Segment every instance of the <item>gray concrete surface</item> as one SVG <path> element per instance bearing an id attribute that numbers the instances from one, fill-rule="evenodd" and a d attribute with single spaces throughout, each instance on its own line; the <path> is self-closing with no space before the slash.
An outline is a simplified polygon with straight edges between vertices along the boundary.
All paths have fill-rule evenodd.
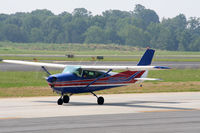
<path id="1" fill-rule="evenodd" d="M 105 105 L 96 105 L 96 98 L 90 95 L 80 96 L 75 96 L 71 97 L 71 102 L 62 106 L 55 105 L 58 97 L 42 97 L 20 98 L 6 98 L 0 99 L 0 133 L 13 133 L 30 132 L 36 133 L 67 132 L 86 133 L 91 132 L 98 133 L 102 132 L 117 133 L 115 132 L 126 133 L 167 133 L 198 133 L 200 130 L 200 92 L 186 92 L 182 93 L 162 93 L 140 94 L 128 94 L 108 95 L 104 95 L 105 101 Z"/>
<path id="2" fill-rule="evenodd" d="M 92 115 L 112 114 L 129 113 L 153 112 L 172 111 L 200 110 L 200 92 L 186 92 L 182 93 L 160 93 L 138 94 L 123 94 L 107 95 L 103 95 L 106 103 L 102 106 L 96 104 L 97 99 L 92 95 L 87 95 L 81 96 L 73 95 L 70 99 L 70 103 L 59 106 L 56 103 L 59 96 L 55 97 L 42 97 L 20 98 L 6 98 L 0 99 L 0 119 L 9 118 L 33 118 L 46 117 L 69 116 Z"/>
<path id="3" fill-rule="evenodd" d="M 22 119 L 16 119 L 0 120 L 0 133 L 20 133 L 24 132 L 29 133 L 72 133 L 70 132 L 77 133 L 199 133 L 200 129 L 200 111 L 183 111 L 179 112 L 163 112 L 151 113 L 129 114 L 125 114 L 103 115 L 85 116 L 61 117 L 48 118 Z"/>
<path id="4" fill-rule="evenodd" d="M 200 68 L 200 62 L 153 62 L 152 65 L 169 66 L 167 67 L 182 69 L 189 68 L 196 69 Z M 71 61 L 65 62 L 55 62 L 54 60 L 54 63 L 58 63 L 72 65 L 112 65 L 116 66 L 123 65 L 129 65 L 127 66 L 135 65 L 138 63 L 136 62 L 105 62 L 101 61 L 95 62 L 91 61 L 79 62 L 69 62 Z M 31 66 L 27 66 L 15 64 L 4 63 L 0 63 L 0 71 L 39 71 L 42 69 L 39 67 Z M 55 69 L 49 68 L 49 70 L 58 70 L 60 69 Z"/>

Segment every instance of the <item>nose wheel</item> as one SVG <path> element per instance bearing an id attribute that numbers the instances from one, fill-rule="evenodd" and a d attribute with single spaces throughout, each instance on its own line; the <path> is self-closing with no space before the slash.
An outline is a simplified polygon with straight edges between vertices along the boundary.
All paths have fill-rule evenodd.
<path id="1" fill-rule="evenodd" d="M 61 96 L 58 100 L 57 103 L 58 105 L 62 105 L 64 103 L 69 103 L 70 99 L 71 98 L 67 95 L 63 95 L 65 96 Z"/>

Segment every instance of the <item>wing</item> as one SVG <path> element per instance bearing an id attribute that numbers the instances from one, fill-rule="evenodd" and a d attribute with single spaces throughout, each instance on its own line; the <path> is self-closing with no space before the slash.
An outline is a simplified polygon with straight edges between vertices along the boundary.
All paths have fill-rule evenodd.
<path id="1" fill-rule="evenodd" d="M 94 66 L 82 65 L 73 65 L 57 64 L 49 63 L 33 62 L 26 61 L 12 60 L 1 60 L 4 62 L 9 63 L 20 64 L 24 65 L 39 66 L 51 67 L 56 68 L 63 68 L 63 69 L 67 66 L 78 66 L 83 69 L 90 70 L 110 70 L 108 69 L 117 70 L 155 70 L 166 69 L 170 69 L 169 67 L 157 66 L 96 66 L 92 65 Z"/>
<path id="2" fill-rule="evenodd" d="M 157 66 L 81 66 L 82 69 L 97 70 L 106 70 L 110 69 L 115 70 L 157 70 L 166 69 L 170 69 L 169 67 Z"/>
<path id="3" fill-rule="evenodd" d="M 14 60 L 2 60 L 3 62 L 17 64 L 25 65 L 38 66 L 52 67 L 55 68 L 64 68 L 68 65 L 60 64 L 47 63 L 35 62 L 24 61 Z"/>

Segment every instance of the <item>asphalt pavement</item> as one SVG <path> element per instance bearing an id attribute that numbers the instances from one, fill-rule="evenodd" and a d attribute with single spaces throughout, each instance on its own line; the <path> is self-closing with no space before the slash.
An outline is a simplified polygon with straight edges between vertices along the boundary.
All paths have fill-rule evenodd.
<path id="1" fill-rule="evenodd" d="M 72 96 L 70 103 L 59 106 L 55 103 L 58 97 L 42 97 L 20 98 L 0 98 L 0 133 L 20 133 L 24 132 L 29 133 L 67 133 L 65 132 L 74 133 L 86 133 L 90 132 L 95 133 L 136 133 L 199 133 L 200 129 L 200 92 L 186 92 L 182 93 L 162 93 L 140 94 L 125 94 L 107 95 L 103 95 L 105 99 L 105 105 L 97 105 L 95 97 L 90 95 L 78 96 Z"/>
<path id="2" fill-rule="evenodd" d="M 0 120 L 0 133 L 23 133 L 21 132 L 30 133 L 88 133 L 199 133 L 200 129 L 200 111 L 182 111 L 178 112 L 163 112 L 151 113 L 129 114 L 125 114 L 103 115 L 83 116 L 63 117 L 43 118 L 21 119 L 14 119 Z"/>

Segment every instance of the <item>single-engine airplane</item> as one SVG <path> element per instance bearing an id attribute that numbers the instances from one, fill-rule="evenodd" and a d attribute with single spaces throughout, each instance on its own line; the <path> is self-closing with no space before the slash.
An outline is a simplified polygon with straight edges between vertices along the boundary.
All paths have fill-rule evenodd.
<path id="1" fill-rule="evenodd" d="M 104 104 L 104 98 L 100 96 L 99 98 L 94 92 L 95 91 L 103 90 L 105 89 L 109 89 L 115 87 L 125 86 L 131 84 L 148 80 L 158 80 L 160 79 L 151 78 L 147 78 L 148 72 L 148 70 L 150 70 L 170 69 L 169 67 L 157 66 L 151 66 L 152 59 L 154 55 L 155 50 L 151 49 L 147 49 L 143 56 L 137 65 L 138 66 L 98 66 L 76 65 L 71 65 L 57 64 L 49 63 L 31 62 L 27 61 L 9 60 L 1 60 L 4 62 L 10 63 L 21 64 L 26 65 L 41 66 L 44 71 L 49 75 L 46 79 L 46 80 L 51 88 L 57 93 L 61 95 L 57 102 L 58 105 L 62 105 L 64 103 L 68 103 L 72 94 L 81 93 L 92 93 L 96 98 L 97 96 L 97 103 L 100 105 Z M 58 74 L 51 75 L 49 71 L 45 68 L 47 67 L 64 68 L 63 72 Z M 120 73 L 112 72 L 114 70 L 126 70 Z"/>

